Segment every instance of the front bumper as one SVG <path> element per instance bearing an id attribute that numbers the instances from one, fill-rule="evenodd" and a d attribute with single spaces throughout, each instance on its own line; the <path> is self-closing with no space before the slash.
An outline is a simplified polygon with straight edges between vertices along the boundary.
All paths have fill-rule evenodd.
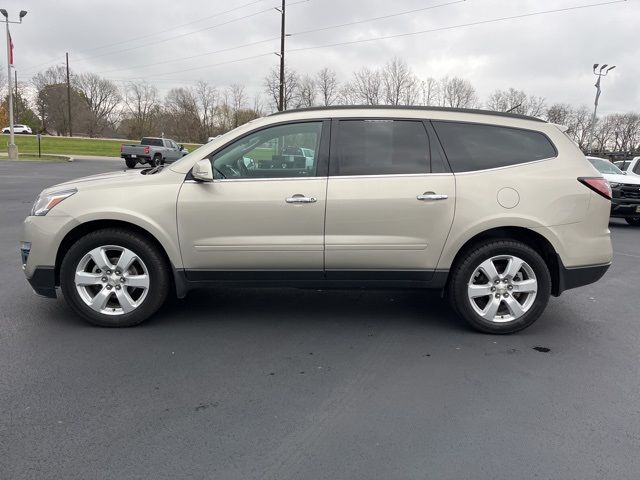
<path id="1" fill-rule="evenodd" d="M 640 217 L 640 199 L 616 198 L 614 197 L 611 202 L 611 211 L 610 216 L 613 217 L 625 218 L 632 217 Z"/>
<path id="2" fill-rule="evenodd" d="M 34 271 L 31 277 L 27 277 L 27 280 L 36 294 L 48 298 L 56 298 L 55 279 L 55 271 L 54 267 L 37 267 Z"/>
<path id="3" fill-rule="evenodd" d="M 23 271 L 33 290 L 39 295 L 52 298 L 56 298 L 56 285 L 55 271 L 56 259 L 59 247 L 66 234 L 78 224 L 77 220 L 69 216 L 49 213 L 45 216 L 29 216 L 24 220 L 20 251 Z"/>

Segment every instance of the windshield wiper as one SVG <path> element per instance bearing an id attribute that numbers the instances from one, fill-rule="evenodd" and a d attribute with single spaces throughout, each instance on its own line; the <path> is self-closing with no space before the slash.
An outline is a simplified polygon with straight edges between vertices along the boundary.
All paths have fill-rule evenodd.
<path id="1" fill-rule="evenodd" d="M 164 167 L 164 165 L 158 165 L 154 167 L 149 169 L 145 169 L 141 171 L 142 174 L 147 175 L 151 175 L 157 173 L 163 169 Z"/>

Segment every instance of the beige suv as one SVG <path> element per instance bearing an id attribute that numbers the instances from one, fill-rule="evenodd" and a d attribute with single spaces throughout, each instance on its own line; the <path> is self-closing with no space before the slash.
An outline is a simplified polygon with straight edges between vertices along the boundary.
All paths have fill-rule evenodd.
<path id="1" fill-rule="evenodd" d="M 58 285 L 71 308 L 92 323 L 104 326 L 132 326 L 156 313 L 171 292 L 183 298 L 190 289 L 217 285 L 314 288 L 434 288 L 444 290 L 456 312 L 475 328 L 488 333 L 511 333 L 529 326 L 541 315 L 551 295 L 598 280 L 609 267 L 613 255 L 608 226 L 611 192 L 608 184 L 557 126 L 534 118 L 483 111 L 428 108 L 344 107 L 290 111 L 255 120 L 213 140 L 170 166 L 138 171 L 123 171 L 74 180 L 42 191 L 25 223 L 21 249 L 25 273 L 36 293 L 54 298 Z"/>

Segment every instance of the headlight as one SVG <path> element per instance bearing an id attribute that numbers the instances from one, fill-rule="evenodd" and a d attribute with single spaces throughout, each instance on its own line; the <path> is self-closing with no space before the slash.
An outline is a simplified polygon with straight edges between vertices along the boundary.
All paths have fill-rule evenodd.
<path id="1" fill-rule="evenodd" d="M 62 190 L 39 195 L 34 204 L 31 211 L 31 215 L 40 216 L 46 215 L 51 209 L 64 200 L 77 192 L 77 189 L 73 188 L 73 189 Z"/>
<path id="2" fill-rule="evenodd" d="M 610 182 L 611 189 L 612 188 L 616 188 L 620 186 L 620 183 Z"/>

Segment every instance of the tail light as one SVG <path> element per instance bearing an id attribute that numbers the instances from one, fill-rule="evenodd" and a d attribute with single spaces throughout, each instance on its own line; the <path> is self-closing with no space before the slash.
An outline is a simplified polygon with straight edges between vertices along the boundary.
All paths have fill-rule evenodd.
<path id="1" fill-rule="evenodd" d="M 120 150 L 121 153 L 123 153 L 124 149 L 124 147 L 123 149 L 124 145 L 121 145 Z"/>
<path id="2" fill-rule="evenodd" d="M 607 199 L 610 200 L 612 199 L 612 192 L 611 187 L 608 181 L 601 177 L 579 177 L 577 180 L 595 192 Z"/>
<path id="3" fill-rule="evenodd" d="M 149 146 L 145 146 L 144 149 L 144 154 L 149 154 L 150 152 L 150 148 Z"/>

